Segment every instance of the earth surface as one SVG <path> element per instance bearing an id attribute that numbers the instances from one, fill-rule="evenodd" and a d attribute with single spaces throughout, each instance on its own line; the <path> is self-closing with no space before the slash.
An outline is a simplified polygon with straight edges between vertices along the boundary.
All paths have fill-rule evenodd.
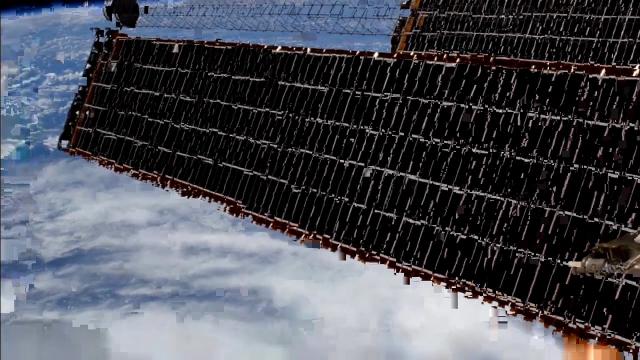
<path id="1" fill-rule="evenodd" d="M 562 338 L 539 325 L 510 317 L 506 329 L 489 326 L 491 306 L 460 296 L 459 309 L 451 309 L 449 292 L 427 282 L 415 281 L 409 286 L 383 266 L 340 260 L 335 253 L 301 246 L 289 238 L 227 215 L 215 205 L 196 199 L 188 199 L 58 152 L 55 145 L 77 86 L 84 82 L 81 76 L 93 39 L 91 27 L 109 27 L 98 8 L 57 8 L 19 15 L 7 11 L 1 16 L 2 112 L 2 350 L 2 359 L 469 359 L 553 359 L 562 357 Z M 388 51 L 388 37 L 305 35 L 295 34 L 149 29 L 126 30 L 129 35 L 235 40 L 248 42 Z"/>

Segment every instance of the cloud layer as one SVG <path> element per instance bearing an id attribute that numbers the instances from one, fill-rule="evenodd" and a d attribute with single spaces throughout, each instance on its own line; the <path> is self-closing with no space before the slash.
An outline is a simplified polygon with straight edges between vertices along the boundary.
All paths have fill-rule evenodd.
<path id="1" fill-rule="evenodd" d="M 559 348 L 550 338 L 535 340 L 517 319 L 512 319 L 509 332 L 499 331 L 496 340 L 489 327 L 489 306 L 461 298 L 459 310 L 450 309 L 447 292 L 435 293 L 432 284 L 420 282 L 407 286 L 386 267 L 352 261 L 340 262 L 336 254 L 323 250 L 305 248 L 279 234 L 268 232 L 246 221 L 235 219 L 217 210 L 217 206 L 198 199 L 187 199 L 73 158 L 46 167 L 31 186 L 36 207 L 31 216 L 32 231 L 43 240 L 40 251 L 47 268 L 36 277 L 36 289 L 29 293 L 28 303 L 49 317 L 66 319 L 108 329 L 111 350 L 147 359 L 204 358 L 295 358 L 327 359 L 380 358 L 469 358 L 482 359 L 559 357 Z"/>

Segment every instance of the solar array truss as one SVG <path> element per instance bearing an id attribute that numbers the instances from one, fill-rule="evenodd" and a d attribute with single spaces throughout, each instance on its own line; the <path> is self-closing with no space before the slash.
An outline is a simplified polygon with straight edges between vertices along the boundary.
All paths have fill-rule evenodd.
<path id="1" fill-rule="evenodd" d="M 382 35 L 390 36 L 393 31 L 400 14 L 399 5 L 383 4 L 365 6 L 337 1 L 323 1 L 303 3 L 289 1 L 276 3 L 270 2 L 221 2 L 202 4 L 189 3 L 171 6 L 145 6 L 136 27 L 150 27 L 249 31 L 319 33 L 339 34 Z"/>
<path id="2" fill-rule="evenodd" d="M 499 0 L 495 1 L 465 0 L 411 0 L 411 15 L 405 20 L 397 50 L 412 51 L 438 51 L 464 53 L 477 53 L 517 58 L 584 63 L 634 65 L 640 64 L 640 2 L 636 0 Z"/>
<path id="3" fill-rule="evenodd" d="M 138 178 L 180 190 L 184 196 L 204 197 L 223 204 L 228 212 L 362 259 L 384 263 L 409 277 L 419 277 L 442 283 L 457 291 L 481 297 L 587 338 L 597 337 L 622 349 L 637 350 L 640 333 L 640 287 L 637 277 L 574 275 L 565 262 L 581 258 L 597 242 L 613 239 L 640 227 L 640 84 L 635 68 L 501 60 L 461 55 L 355 52 L 228 43 L 141 39 L 113 33 L 96 41 L 89 61 L 88 86 L 82 88 L 73 104 L 61 140 L 65 150 Z"/>

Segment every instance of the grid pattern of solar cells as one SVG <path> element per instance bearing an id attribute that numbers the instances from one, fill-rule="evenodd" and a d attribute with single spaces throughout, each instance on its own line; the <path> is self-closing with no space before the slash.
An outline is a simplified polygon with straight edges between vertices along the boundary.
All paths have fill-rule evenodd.
<path id="1" fill-rule="evenodd" d="M 132 39 L 120 36 L 100 56 L 84 104 L 72 106 L 70 152 L 79 151 L 123 168 L 193 185 L 237 202 L 240 208 L 283 221 L 307 233 L 325 235 L 350 247 L 394 258 L 398 262 L 471 283 L 489 293 L 499 294 L 539 311 L 638 343 L 640 287 L 636 279 L 615 279 L 571 274 L 564 261 L 581 258 L 594 243 L 611 239 L 640 226 L 640 131 L 638 120 L 640 88 L 638 76 L 602 76 L 598 74 L 431 61 L 399 55 L 346 52 L 233 44 Z"/>
<path id="2" fill-rule="evenodd" d="M 436 51 L 491 54 L 497 56 L 554 61 L 606 64 L 640 64 L 640 3 L 636 0 L 557 0 L 547 1 L 502 0 L 496 1 L 472 0 L 413 0 L 414 6 L 412 26 L 408 29 L 406 51 Z"/>
<path id="3" fill-rule="evenodd" d="M 242 31 L 318 33 L 375 35 L 391 35 L 395 23 L 401 12 L 398 4 L 374 5 L 364 6 L 335 1 L 303 3 L 287 2 L 272 3 L 260 1 L 256 3 L 243 3 L 187 4 L 176 6 L 155 6 L 143 8 L 143 14 L 135 27 L 148 27 L 198 29 L 218 29 Z"/>

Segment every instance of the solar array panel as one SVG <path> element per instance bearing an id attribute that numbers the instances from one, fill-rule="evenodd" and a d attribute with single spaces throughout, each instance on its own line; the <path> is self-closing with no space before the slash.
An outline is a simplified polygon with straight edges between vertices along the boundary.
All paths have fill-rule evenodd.
<path id="1" fill-rule="evenodd" d="M 413 0 L 412 18 L 404 32 L 406 42 L 400 50 L 413 51 L 437 51 L 467 53 L 478 53 L 517 58 L 584 63 L 632 65 L 640 64 L 640 3 L 636 0 L 566 0 L 540 1 L 506 0 L 495 1 L 473 0 Z"/>
<path id="2" fill-rule="evenodd" d="M 564 324 L 587 325 L 588 332 L 613 336 L 626 346 L 637 346 L 640 334 L 638 305 L 640 289 L 637 279 L 570 274 L 566 261 L 582 258 L 596 242 L 610 240 L 640 227 L 639 79 L 629 67 L 608 76 L 606 67 L 576 71 L 513 65 L 490 65 L 469 60 L 422 55 L 369 53 L 224 43 L 141 39 L 119 35 L 95 45 L 90 83 L 73 106 L 62 139 L 69 142 L 66 149 L 144 178 L 233 204 L 236 213 L 258 214 L 303 234 L 327 237 L 347 248 L 384 257 L 404 266 L 428 271 L 509 299 L 511 304 L 561 319 Z"/>
<path id="3" fill-rule="evenodd" d="M 136 27 L 145 27 L 225 30 L 243 31 L 348 34 L 390 36 L 401 11 L 399 5 L 383 2 L 376 2 L 366 6 L 338 0 L 326 1 L 303 2 L 289 1 L 250 1 L 240 2 L 234 1 L 196 4 L 188 3 L 177 5 L 169 5 L 144 6 Z"/>

